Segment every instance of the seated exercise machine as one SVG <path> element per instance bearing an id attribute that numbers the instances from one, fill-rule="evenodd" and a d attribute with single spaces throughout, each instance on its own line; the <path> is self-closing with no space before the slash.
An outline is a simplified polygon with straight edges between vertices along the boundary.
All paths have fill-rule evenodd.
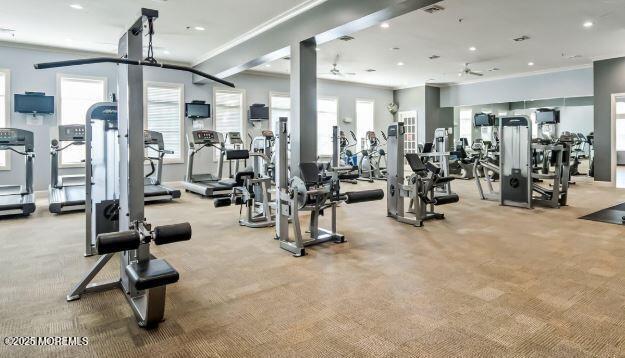
<path id="1" fill-rule="evenodd" d="M 58 125 L 58 137 L 51 140 L 51 183 L 49 187 L 49 212 L 57 214 L 62 212 L 75 211 L 82 211 L 85 207 L 85 175 L 59 175 L 59 158 L 62 152 L 72 146 L 84 146 L 85 142 L 85 125 L 79 124 L 71 125 Z"/>
<path id="2" fill-rule="evenodd" d="M 0 185 L 0 216 L 22 215 L 27 216 L 34 212 L 36 208 L 34 200 L 33 183 L 33 161 L 35 156 L 34 149 L 34 136 L 32 132 L 20 129 L 12 128 L 0 128 L 0 153 L 7 153 L 7 161 L 11 151 L 25 157 L 25 185 Z M 23 151 L 15 149 L 15 147 L 22 147 Z"/>
<path id="3" fill-rule="evenodd" d="M 230 160 L 246 160 L 251 158 L 253 162 L 252 167 L 248 167 L 241 171 L 236 171 L 234 179 L 235 183 L 230 197 L 215 198 L 214 203 L 214 207 L 223 207 L 233 205 L 246 206 L 246 217 L 239 219 L 239 225 L 255 228 L 267 227 L 275 225 L 275 203 L 271 202 L 270 189 L 272 182 L 272 178 L 266 175 L 266 168 L 263 164 L 271 161 L 262 151 L 252 152 L 241 149 L 234 150 L 226 150 L 226 158 Z"/>
<path id="4" fill-rule="evenodd" d="M 288 135 L 287 130 L 287 118 L 281 117 L 278 124 L 277 141 L 278 145 L 277 168 L 277 190 L 276 201 L 277 208 L 276 238 L 280 243 L 280 247 L 297 257 L 306 255 L 305 247 L 330 241 L 337 243 L 345 242 L 345 237 L 337 232 L 336 217 L 336 210 L 339 203 L 349 204 L 383 199 L 384 193 L 381 189 L 341 193 L 340 186 L 339 173 L 351 170 L 351 167 L 339 167 L 339 130 L 338 126 L 333 126 L 333 154 L 331 163 L 327 165 L 314 162 L 307 162 L 299 163 L 300 177 L 288 177 L 287 148 Z M 302 231 L 299 211 L 309 211 L 311 214 L 309 226 L 309 236 L 305 239 Z M 319 218 L 327 210 L 331 210 L 331 229 L 324 229 L 319 227 Z M 294 237 L 290 239 L 289 220 L 294 224 Z"/>
<path id="5" fill-rule="evenodd" d="M 99 63 L 118 63 L 117 89 L 119 103 L 99 103 L 89 108 L 88 117 L 95 119 L 90 123 L 86 123 L 86 177 L 86 255 L 102 255 L 88 273 L 72 290 L 67 297 L 69 301 L 79 299 L 83 294 L 119 288 L 123 292 L 135 315 L 138 325 L 142 327 L 155 327 L 163 318 L 166 298 L 165 286 L 179 281 L 179 273 L 164 260 L 156 259 L 150 252 L 150 242 L 158 245 L 191 239 L 191 226 L 187 223 L 153 227 L 144 217 L 144 132 L 143 128 L 144 96 L 143 68 L 147 66 L 186 71 L 233 88 L 233 84 L 188 67 L 158 63 L 153 57 L 152 38 L 154 31 L 154 21 L 158 16 L 158 11 L 143 8 L 139 17 L 120 39 L 117 57 L 105 57 L 36 64 L 35 69 L 43 69 Z M 120 253 L 120 277 L 105 283 L 90 283 L 117 252 Z M 148 57 L 143 59 L 143 37 L 149 37 Z"/>
<path id="6" fill-rule="evenodd" d="M 401 222 L 417 226 L 423 226 L 424 221 L 434 219 L 444 219 L 444 214 L 434 212 L 434 207 L 459 202 L 459 196 L 454 193 L 437 195 L 435 189 L 443 187 L 456 178 L 441 176 L 441 169 L 431 162 L 424 163 L 420 157 L 424 153 L 404 153 L 405 147 L 405 124 L 400 122 L 391 124 L 388 129 L 388 156 L 389 160 L 388 171 L 389 175 L 387 183 L 387 215 Z M 404 171 L 404 157 L 414 173 L 406 181 Z M 405 199 L 409 199 L 409 209 L 405 210 Z"/>
<path id="7" fill-rule="evenodd" d="M 237 183 L 233 178 L 222 179 L 224 159 L 227 153 L 224 140 L 222 134 L 212 130 L 201 129 L 203 130 L 193 130 L 188 140 L 189 149 L 188 149 L 187 172 L 183 185 L 187 192 L 193 192 L 201 195 L 205 197 L 228 196 Z M 200 174 L 194 174 L 193 172 L 195 155 L 205 148 L 213 148 L 217 151 L 218 157 L 218 168 L 216 176 L 210 173 Z M 236 161 L 236 158 L 231 159 Z"/>
<path id="8" fill-rule="evenodd" d="M 161 183 L 164 155 L 174 153 L 165 149 L 164 141 L 162 133 L 154 131 L 144 130 L 144 146 L 147 150 L 147 155 L 145 159 L 150 163 L 150 171 L 144 176 L 144 202 L 167 201 L 180 198 L 181 194 L 180 190 L 167 187 Z M 150 156 L 150 152 L 155 153 L 155 156 Z"/>

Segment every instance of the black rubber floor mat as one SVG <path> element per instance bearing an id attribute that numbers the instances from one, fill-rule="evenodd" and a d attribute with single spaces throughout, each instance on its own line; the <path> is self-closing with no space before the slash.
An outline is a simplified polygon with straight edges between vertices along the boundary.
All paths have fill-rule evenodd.
<path id="1" fill-rule="evenodd" d="M 579 219 L 601 222 L 620 225 L 624 225 L 625 209 L 625 203 L 623 203 L 618 205 L 598 211 L 588 215 L 580 217 Z"/>

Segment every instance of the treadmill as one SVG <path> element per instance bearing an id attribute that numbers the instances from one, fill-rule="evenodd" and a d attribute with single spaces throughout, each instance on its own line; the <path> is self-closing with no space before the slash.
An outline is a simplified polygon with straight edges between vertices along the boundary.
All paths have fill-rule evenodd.
<path id="1" fill-rule="evenodd" d="M 207 197 L 212 197 L 225 196 L 229 195 L 236 183 L 234 179 L 221 179 L 223 170 L 224 157 L 226 152 L 225 145 L 222 134 L 212 130 L 201 129 L 192 131 L 191 137 L 187 141 L 189 145 L 186 176 L 183 184 L 187 192 L 192 192 Z M 193 174 L 194 159 L 195 155 L 203 149 L 213 147 L 219 155 L 218 164 L 218 170 L 216 176 L 210 173 L 198 174 Z"/>
<path id="2" fill-rule="evenodd" d="M 161 184 L 163 163 L 163 159 L 166 154 L 173 154 L 173 151 L 165 150 L 163 136 L 160 132 L 144 130 L 144 144 L 147 154 L 145 159 L 150 163 L 150 172 L 144 177 L 144 202 L 165 201 L 180 198 L 181 194 L 180 190 L 170 188 Z M 150 152 L 155 153 L 155 156 L 150 156 Z"/>
<path id="3" fill-rule="evenodd" d="M 71 175 L 59 176 L 59 156 L 62 151 L 72 146 L 81 146 L 85 144 L 85 125 L 79 124 L 72 125 L 58 125 L 58 139 L 51 140 L 51 183 L 49 187 L 49 212 L 56 214 L 72 211 L 82 211 L 85 207 L 85 175 Z"/>
<path id="4" fill-rule="evenodd" d="M 25 185 L 0 185 L 0 216 L 19 215 L 27 216 L 35 211 L 35 206 L 33 188 L 33 160 L 35 156 L 34 149 L 34 136 L 32 132 L 20 129 L 10 128 L 0 128 L 0 151 L 7 153 L 14 152 L 25 157 L 25 166 L 26 170 L 25 181 Z M 23 151 L 14 148 L 21 147 Z"/>

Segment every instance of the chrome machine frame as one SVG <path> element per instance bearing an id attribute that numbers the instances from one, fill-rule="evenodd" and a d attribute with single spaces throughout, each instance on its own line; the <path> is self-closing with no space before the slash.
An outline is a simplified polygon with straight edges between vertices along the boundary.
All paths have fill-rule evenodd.
<path id="1" fill-rule="evenodd" d="M 91 233 L 95 234 L 95 252 L 101 256 L 92 268 L 67 296 L 68 301 L 79 299 L 84 294 L 118 288 L 123 292 L 136 317 L 138 325 L 142 327 L 154 327 L 163 319 L 165 304 L 165 286 L 179 280 L 179 273 L 164 260 L 156 259 L 150 252 L 150 241 L 158 245 L 191 239 L 191 226 L 187 223 L 154 227 L 146 221 L 144 210 L 144 158 L 143 99 L 144 93 L 143 68 L 147 66 L 179 70 L 193 73 L 214 81 L 233 87 L 233 84 L 188 67 L 158 63 L 153 57 L 152 41 L 154 21 L 158 16 L 158 11 L 143 8 L 138 18 L 119 40 L 118 57 L 85 59 L 36 64 L 35 69 L 42 69 L 98 63 L 118 63 L 117 89 L 119 100 L 117 124 L 119 135 L 104 152 L 98 154 L 104 156 L 108 151 L 119 153 L 118 159 L 106 158 L 108 172 L 103 168 L 87 175 L 90 185 L 97 188 L 111 184 L 113 190 L 106 192 L 109 200 L 87 202 L 88 206 L 93 208 L 87 219 L 87 227 L 91 226 L 90 214 L 97 216 L 96 220 L 105 220 L 118 227 L 110 232 L 98 232 L 99 226 L 92 227 L 86 239 L 91 241 Z M 112 281 L 103 283 L 90 283 L 116 252 L 120 252 L 120 277 Z M 116 115 L 110 105 L 101 106 L 102 117 Z M 143 61 L 143 36 L 149 37 L 148 54 Z M 90 109 L 96 111 L 96 105 Z M 87 171 L 91 163 L 87 163 Z M 101 136 L 106 139 L 111 136 Z"/>

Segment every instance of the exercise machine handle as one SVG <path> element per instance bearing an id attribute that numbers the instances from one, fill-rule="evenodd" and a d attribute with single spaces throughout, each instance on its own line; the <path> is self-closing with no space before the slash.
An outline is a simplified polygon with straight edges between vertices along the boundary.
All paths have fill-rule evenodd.
<path id="1" fill-rule="evenodd" d="M 67 67 L 90 64 L 105 63 L 111 63 L 132 65 L 152 67 L 159 67 L 165 69 L 169 69 L 183 71 L 192 73 L 218 83 L 234 88 L 234 84 L 228 81 L 216 77 L 193 68 L 192 67 L 161 63 L 146 61 L 132 60 L 123 58 L 109 57 L 97 57 L 93 58 L 79 59 L 34 64 L 34 69 L 45 69 L 63 67 Z"/>
<path id="2" fill-rule="evenodd" d="M 373 189 L 375 190 L 370 190 L 351 192 L 347 192 L 344 194 L 345 198 L 345 203 L 350 204 L 364 202 L 382 200 L 384 197 L 384 191 L 381 189 Z"/>
<path id="3" fill-rule="evenodd" d="M 107 233 L 97 235 L 96 242 L 96 249 L 99 255 L 137 249 L 140 244 L 140 235 L 137 231 L 131 230 L 132 231 L 127 231 Z"/>
<path id="4" fill-rule="evenodd" d="M 192 235 L 192 230 L 191 226 L 188 222 L 176 224 L 159 226 L 154 229 L 153 236 L 153 240 L 156 245 L 168 244 L 171 243 L 190 240 Z"/>

